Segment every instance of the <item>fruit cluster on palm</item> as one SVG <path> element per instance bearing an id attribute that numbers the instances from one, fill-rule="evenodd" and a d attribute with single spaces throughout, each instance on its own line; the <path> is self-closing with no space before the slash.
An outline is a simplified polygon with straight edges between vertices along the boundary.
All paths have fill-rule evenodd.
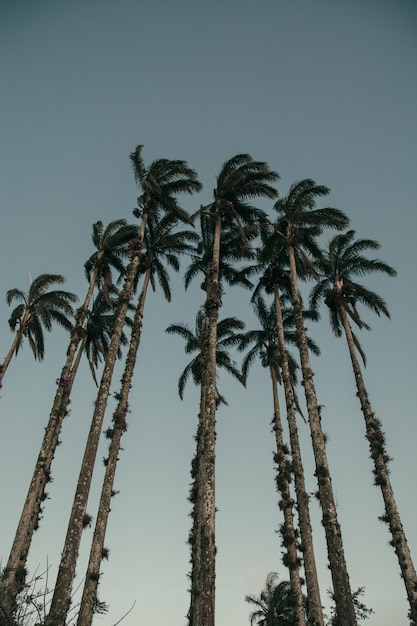
<path id="1" fill-rule="evenodd" d="M 411 620 L 417 620 L 417 579 L 387 468 L 389 458 L 381 422 L 372 412 L 357 354 L 365 361 L 365 353 L 351 326 L 368 329 L 357 308 L 362 305 L 379 315 L 389 315 L 386 303 L 375 293 L 356 282 L 356 278 L 376 271 L 393 276 L 396 271 L 381 261 L 369 259 L 362 253 L 379 248 L 375 240 L 356 239 L 346 215 L 336 208 L 317 208 L 317 200 L 329 193 L 329 189 L 309 179 L 298 181 L 282 198 L 274 186 L 280 177 L 267 164 L 240 153 L 224 163 L 217 177 L 212 201 L 191 215 L 179 204 L 178 195 L 192 195 L 202 190 L 196 172 L 183 160 L 158 159 L 145 166 L 141 145 L 129 156 L 140 192 L 134 212 L 138 225 L 117 218 L 106 227 L 99 221 L 92 226 L 94 251 L 83 267 L 89 284 L 82 306 L 74 311 L 75 294 L 47 289 L 64 281 L 61 275 L 43 275 L 32 281 L 28 295 L 15 288 L 7 292 L 7 302 L 20 301 L 8 321 L 16 336 L 0 370 L 0 382 L 26 337 L 36 359 L 41 361 L 45 352 L 43 330 L 51 331 L 53 321 L 71 333 L 40 451 L 0 587 L 0 625 L 15 626 L 19 597 L 26 585 L 26 568 L 32 538 L 42 516 L 54 458 L 82 356 L 86 354 L 97 393 L 53 593 L 43 621 L 46 626 L 64 626 L 67 620 L 96 459 L 117 359 L 124 359 L 123 377 L 114 392 L 116 403 L 110 427 L 105 431 L 109 448 L 76 626 L 90 626 L 99 605 L 98 592 L 102 559 L 106 557 L 105 538 L 121 444 L 131 407 L 129 401 L 139 350 L 148 291 L 160 287 L 167 301 L 171 301 L 170 270 L 180 271 L 180 256 L 190 258 L 183 277 L 187 289 L 195 277 L 201 281 L 202 302 L 197 303 L 194 331 L 184 322 L 169 325 L 165 332 L 184 338 L 186 353 L 194 355 L 178 379 L 178 389 L 181 400 L 189 378 L 200 388 L 195 455 L 191 461 L 190 600 L 188 619 L 190 626 L 214 626 L 216 562 L 216 423 L 218 406 L 228 404 L 218 384 L 219 372 L 227 372 L 246 386 L 249 369 L 259 359 L 271 378 L 277 490 L 280 494 L 279 511 L 283 565 L 288 568 L 289 582 L 277 587 L 274 576 L 268 577 L 265 597 L 246 599 L 259 608 L 251 615 L 251 623 L 325 626 L 317 572 L 309 499 L 298 427 L 299 418 L 308 422 L 335 606 L 335 623 L 352 626 L 358 622 L 338 517 L 311 360 L 321 352 L 306 328 L 306 320 L 318 320 L 318 306 L 322 301 L 327 305 L 334 334 L 346 336 L 374 468 L 375 482 L 381 489 L 385 507 L 384 520 L 388 524 L 409 601 Z M 247 297 L 260 324 L 258 329 L 245 330 L 244 320 L 220 316 L 222 303 L 234 289 L 243 287 L 253 293 Z M 304 307 L 300 284 L 314 281 L 309 310 Z M 340 231 L 331 238 L 327 251 L 319 243 L 325 230 Z M 230 348 L 246 353 L 240 370 L 230 353 Z M 260 201 L 275 201 L 270 215 L 254 204 Z M 274 605 L 271 616 L 263 611 L 267 603 Z M 304 392 L 305 408 L 298 387 L 300 381 Z M 298 358 L 288 351 L 289 346 L 298 350 Z"/>

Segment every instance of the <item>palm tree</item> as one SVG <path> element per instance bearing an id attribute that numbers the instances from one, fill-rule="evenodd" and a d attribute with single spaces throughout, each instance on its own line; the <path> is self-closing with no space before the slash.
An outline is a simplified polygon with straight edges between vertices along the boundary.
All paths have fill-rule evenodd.
<path id="1" fill-rule="evenodd" d="M 189 354 L 196 352 L 196 356 L 187 364 L 178 381 L 178 390 L 180 398 L 183 399 L 184 395 L 185 386 L 190 377 L 196 386 L 200 386 L 203 378 L 204 358 L 204 348 L 203 341 L 205 326 L 205 313 L 203 309 L 199 309 L 196 317 L 194 333 L 186 324 L 172 324 L 165 330 L 169 334 L 175 334 L 180 336 L 186 341 L 185 352 Z M 244 328 L 244 323 L 236 318 L 228 317 L 219 321 L 217 328 L 217 340 L 216 361 L 217 367 L 222 368 L 243 384 L 245 384 L 244 378 L 242 374 L 237 368 L 236 364 L 230 357 L 227 351 L 229 347 L 237 345 L 239 341 L 239 337 L 235 332 Z M 216 385 L 216 398 L 217 404 L 227 404 L 226 399 L 220 393 Z"/>
<path id="2" fill-rule="evenodd" d="M 49 614 L 46 619 L 47 626 L 60 626 L 64 623 L 69 606 L 72 584 L 74 577 L 83 527 L 83 523 L 101 431 L 113 373 L 128 306 L 131 296 L 144 244 L 146 225 L 150 217 L 155 223 L 166 213 L 173 215 L 182 223 L 193 223 L 188 213 L 179 206 L 176 196 L 181 193 L 193 194 L 201 189 L 196 172 L 190 168 L 185 161 L 162 159 L 154 160 L 147 169 L 141 156 L 143 146 L 139 145 L 130 156 L 136 181 L 140 185 L 142 193 L 138 200 L 138 209 L 135 209 L 135 215 L 141 217 L 141 222 L 137 236 L 130 241 L 129 246 L 130 262 L 127 268 L 124 282 L 118 304 L 114 329 L 103 371 L 96 401 L 86 448 L 74 499 L 54 592 L 51 603 Z"/>
<path id="3" fill-rule="evenodd" d="M 1 586 L 2 600 L 7 606 L 10 615 L 17 595 L 24 585 L 25 567 L 34 531 L 37 529 L 46 497 L 45 492 L 46 485 L 51 479 L 51 467 L 58 444 L 64 418 L 67 413 L 73 383 L 84 348 L 94 361 L 95 357 L 93 342 L 97 341 L 96 333 L 92 333 L 91 324 L 103 314 L 98 315 L 97 308 L 101 301 L 99 296 L 90 314 L 89 309 L 95 288 L 106 283 L 107 292 L 111 289 L 113 269 L 121 273 L 126 270 L 121 260 L 127 256 L 127 243 L 136 231 L 124 219 L 112 221 L 104 230 L 101 222 L 94 223 L 92 239 L 96 250 L 85 264 L 86 273 L 89 283 L 87 293 L 82 306 L 78 309 L 64 365 L 57 381 L 58 386 L 37 460 L 19 521 Z M 114 324 L 114 315 L 112 315 L 112 324 Z M 84 328 L 87 317 L 87 327 Z"/>
<path id="4" fill-rule="evenodd" d="M 276 483 L 282 499 L 279 504 L 284 516 L 284 522 L 280 528 L 282 539 L 282 544 L 287 550 L 283 558 L 284 565 L 288 566 L 293 600 L 294 612 L 299 624 L 305 624 L 305 614 L 304 603 L 299 572 L 300 561 L 297 550 L 297 539 L 299 532 L 294 526 L 293 506 L 294 502 L 291 496 L 290 489 L 292 470 L 292 463 L 287 457 L 289 451 L 287 446 L 284 442 L 283 429 L 278 394 L 278 383 L 282 382 L 281 372 L 283 359 L 280 351 L 277 324 L 277 317 L 274 302 L 268 307 L 261 295 L 254 299 L 254 307 L 255 313 L 260 323 L 260 329 L 245 332 L 241 336 L 241 342 L 238 348 L 241 352 L 251 345 L 253 346 L 247 353 L 242 364 L 242 371 L 246 379 L 250 367 L 256 358 L 260 358 L 262 366 L 269 369 L 272 385 L 274 411 L 272 425 L 276 441 L 276 449 L 275 460 L 277 464 L 277 472 Z M 294 323 L 291 309 L 284 309 L 283 314 L 284 333 L 286 344 L 296 344 L 296 337 L 293 329 Z M 294 400 L 298 403 L 294 389 L 298 365 L 287 351 L 285 358 L 291 373 Z M 309 346 L 313 353 L 319 355 L 319 350 L 314 341 L 309 338 Z M 310 312 L 303 312 L 306 317 L 316 319 L 315 315 Z M 309 623 L 314 623 L 312 614 Z"/>
<path id="5" fill-rule="evenodd" d="M 381 422 L 372 411 L 358 357 L 358 352 L 366 366 L 366 358 L 358 339 L 352 329 L 351 321 L 360 329 L 369 327 L 362 319 L 357 309 L 357 304 L 363 305 L 378 315 L 390 316 L 384 299 L 355 280 L 370 273 L 382 273 L 392 276 L 396 275 L 395 269 L 380 260 L 370 259 L 363 255 L 365 251 L 379 249 L 380 245 L 377 241 L 368 239 L 355 239 L 355 231 L 351 230 L 345 233 L 335 235 L 330 241 L 327 250 L 323 253 L 319 265 L 321 280 L 313 289 L 310 301 L 315 309 L 323 299 L 329 310 L 330 321 L 333 332 L 338 338 L 344 333 L 346 338 L 356 383 L 357 392 L 365 422 L 366 433 L 374 466 L 375 484 L 380 487 L 384 501 L 385 513 L 381 519 L 388 524 L 392 537 L 392 543 L 398 559 L 410 606 L 410 618 L 417 622 L 417 577 L 395 499 L 390 479 L 388 467 L 389 457 L 386 452 L 385 439 Z"/>
<path id="6" fill-rule="evenodd" d="M 319 497 L 322 510 L 322 520 L 326 537 L 328 555 L 338 619 L 347 626 L 356 626 L 357 622 L 356 618 L 338 518 L 326 451 L 325 438 L 321 427 L 320 410 L 318 405 L 303 317 L 301 299 L 298 287 L 298 274 L 303 279 L 310 275 L 317 276 L 312 259 L 318 258 L 321 254 L 316 240 L 325 228 L 344 229 L 349 220 L 342 211 L 332 208 L 316 209 L 316 197 L 327 195 L 329 191 L 328 187 L 318 185 L 312 180 L 306 179 L 292 185 L 287 196 L 279 199 L 274 206 L 278 214 L 275 230 L 279 247 L 284 246 L 288 254 L 291 280 L 290 296 L 293 307 L 298 339 L 298 345 L 315 463 Z"/>
<path id="7" fill-rule="evenodd" d="M 299 570 L 300 564 L 297 548 L 297 540 L 298 532 L 295 527 L 293 511 L 293 502 L 290 489 L 291 475 L 291 461 L 287 458 L 288 449 L 284 441 L 283 429 L 278 394 L 278 383 L 281 379 L 280 368 L 280 354 L 278 342 L 276 323 L 276 315 L 274 306 L 268 307 L 263 298 L 259 297 L 254 303 L 254 309 L 261 326 L 259 330 L 248 331 L 241 336 L 241 342 L 238 348 L 241 352 L 253 343 L 253 347 L 247 352 L 242 364 L 242 371 L 246 379 L 250 367 L 256 357 L 260 358 L 262 366 L 269 369 L 272 384 L 273 402 L 273 410 L 272 429 L 275 434 L 276 450 L 274 457 L 277 467 L 276 485 L 281 496 L 280 508 L 283 512 L 284 521 L 280 528 L 280 532 L 282 540 L 281 544 L 286 550 L 283 556 L 283 563 L 288 567 L 291 587 L 291 593 L 295 615 L 297 616 L 297 624 L 305 624 L 305 620 L 301 582 Z"/>
<path id="8" fill-rule="evenodd" d="M 215 586 L 215 446 L 217 390 L 216 379 L 217 327 L 218 310 L 221 305 L 221 234 L 230 231 L 245 240 L 245 228 L 254 228 L 265 219 L 264 213 L 247 202 L 253 198 L 275 198 L 278 192 L 270 185 L 278 179 L 278 174 L 270 170 L 266 163 L 254 161 L 250 155 L 241 154 L 233 157 L 224 164 L 217 178 L 213 202 L 199 210 L 202 219 L 207 225 L 206 232 L 210 233 L 210 266 L 207 270 L 205 286 L 206 295 L 205 308 L 206 314 L 203 338 L 203 367 L 201 385 L 199 424 L 197 434 L 197 449 L 192 468 L 195 496 L 193 511 L 193 524 L 191 553 L 191 596 L 188 616 L 191 626 L 214 626 Z"/>
<path id="9" fill-rule="evenodd" d="M 258 298 L 261 290 L 265 290 L 267 294 L 272 294 L 276 318 L 276 328 L 280 360 L 280 366 L 286 404 L 286 414 L 288 423 L 291 452 L 301 545 L 309 605 L 308 617 L 310 626 L 324 626 L 323 615 L 313 542 L 312 530 L 309 507 L 309 495 L 306 489 L 303 463 L 298 432 L 297 417 L 298 403 L 294 388 L 294 378 L 292 365 L 286 345 L 287 343 L 284 321 L 286 317 L 285 310 L 281 303 L 286 301 L 290 292 L 290 286 L 291 282 L 288 269 L 288 255 L 286 249 L 277 245 L 277 238 L 269 226 L 262 229 L 262 246 L 258 251 L 258 264 L 249 268 L 249 273 L 263 272 L 251 300 Z M 292 340 L 297 338 L 297 334 L 288 337 Z M 296 323 L 292 315 L 292 324 Z"/>
<path id="10" fill-rule="evenodd" d="M 204 546 L 201 542 L 201 537 L 206 529 L 202 524 L 201 518 L 205 501 L 201 498 L 205 485 L 198 480 L 198 470 L 203 463 L 208 461 L 204 458 L 209 443 L 207 430 L 202 433 L 202 427 L 200 422 L 197 431 L 197 449 L 192 464 L 191 474 L 193 481 L 190 491 L 189 499 L 193 506 L 193 524 L 189 536 L 189 541 L 191 548 L 191 592 L 196 594 L 195 599 L 192 594 L 189 616 L 189 623 L 193 624 L 192 612 L 196 610 L 200 598 L 198 592 L 203 584 L 205 572 L 200 570 L 213 565 L 205 560 Z M 182 400 L 186 382 L 191 378 L 195 384 L 201 386 L 204 378 L 206 341 L 206 313 L 202 308 L 197 313 L 194 333 L 186 324 L 172 324 L 166 329 L 166 333 L 179 335 L 186 341 L 185 350 L 187 354 L 196 353 L 192 360 L 187 364 L 178 381 L 178 391 Z M 228 353 L 228 348 L 237 345 L 239 341 L 236 331 L 242 330 L 245 326 L 239 319 L 229 317 L 218 321 L 216 339 L 216 365 L 233 375 L 240 383 L 245 384 L 242 373 L 237 369 L 236 364 L 230 357 Z M 215 388 L 215 405 L 227 404 L 225 397 L 219 393 L 216 379 Z M 209 617 L 211 604 L 215 599 L 210 597 L 205 600 L 200 610 Z"/>
<path id="11" fill-rule="evenodd" d="M 132 331 L 120 390 L 116 395 L 118 402 L 112 418 L 113 426 L 106 431 L 106 435 L 110 440 L 109 453 L 105 463 L 105 473 L 85 581 L 77 622 L 77 626 L 90 626 L 96 604 L 101 562 L 108 555 L 104 545 L 111 499 L 114 494 L 113 490 L 121 439 L 127 428 L 126 419 L 129 397 L 141 336 L 145 304 L 149 285 L 155 290 L 157 279 L 168 302 L 172 301 L 169 276 L 164 266 L 164 261 L 177 272 L 180 268 L 178 256 L 190 252 L 191 243 L 199 238 L 195 232 L 183 230 L 173 231 L 178 219 L 170 215 L 165 215 L 156 225 L 152 219 L 148 221 L 145 235 L 146 251 L 142 253 L 138 268 L 138 276 L 144 274 L 142 286 L 132 325 Z"/>
<path id="12" fill-rule="evenodd" d="M 23 343 L 24 338 L 28 338 L 35 360 L 42 361 L 45 353 L 44 336 L 44 329 L 51 332 L 53 323 L 56 323 L 70 332 L 73 326 L 69 318 L 73 316 L 73 309 L 71 305 L 77 301 L 78 297 L 70 292 L 59 290 L 48 291 L 53 284 L 62 284 L 66 281 L 62 275 L 50 274 L 43 274 L 32 280 L 30 285 L 28 293 L 16 288 L 9 290 L 6 295 L 6 301 L 9 306 L 14 300 L 22 302 L 13 310 L 8 321 L 11 331 L 16 333 L 11 346 L 3 362 L 0 366 L 0 384 L 14 354 L 17 355 Z"/>
<path id="13" fill-rule="evenodd" d="M 245 596 L 245 601 L 257 607 L 252 612 L 249 617 L 251 625 L 264 626 L 295 626 L 298 622 L 293 607 L 291 593 L 291 586 L 289 582 L 284 580 L 278 582 L 278 575 L 275 573 L 270 573 L 267 577 L 265 586 L 259 595 L 249 595 Z"/>

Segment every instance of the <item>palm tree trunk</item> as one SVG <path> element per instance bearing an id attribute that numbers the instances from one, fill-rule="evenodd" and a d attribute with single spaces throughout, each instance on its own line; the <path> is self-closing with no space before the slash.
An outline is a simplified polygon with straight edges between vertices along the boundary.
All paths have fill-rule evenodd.
<path id="1" fill-rule="evenodd" d="M 309 507 L 309 498 L 305 485 L 304 471 L 301 454 L 296 416 L 293 386 L 290 374 L 286 348 L 282 315 L 278 286 L 274 284 L 274 299 L 277 321 L 278 338 L 282 362 L 281 368 L 286 402 L 287 419 L 288 423 L 297 504 L 299 525 L 301 540 L 308 601 L 308 620 L 309 626 L 324 626 L 324 622 L 316 564 Z"/>
<path id="2" fill-rule="evenodd" d="M 91 424 L 74 499 L 56 582 L 49 613 L 45 622 L 47 626 L 60 626 L 64 624 L 69 607 L 72 587 L 83 529 L 83 525 L 96 457 L 107 402 L 114 368 L 117 358 L 123 328 L 128 306 L 128 300 L 124 299 L 119 305 L 115 321 L 113 333 L 105 363 L 96 401 Z M 123 293 L 129 293 L 132 289 L 140 252 L 134 254 L 128 266 L 123 288 Z M 143 216 L 140 238 L 143 240 L 143 234 L 145 215 Z"/>
<path id="3" fill-rule="evenodd" d="M 218 276 L 220 256 L 221 216 L 219 212 L 216 217 L 213 247 L 212 266 L 207 275 L 206 319 L 205 336 L 202 349 L 204 364 L 201 387 L 199 422 L 197 433 L 197 449 L 192 464 L 192 472 L 193 484 L 191 490 L 190 499 L 193 504 L 193 525 L 189 540 L 191 547 L 191 596 L 188 617 L 190 626 L 214 626 L 215 612 L 215 557 L 216 553 L 215 538 L 215 454 L 216 426 L 216 354 L 218 309 L 221 304 Z"/>
<path id="4" fill-rule="evenodd" d="M 385 449 L 385 437 L 381 429 L 382 425 L 373 413 L 365 386 L 359 362 L 357 356 L 351 327 L 345 309 L 341 308 L 341 314 L 342 320 L 355 378 L 357 390 L 366 427 L 366 435 L 374 465 L 375 484 L 380 486 L 384 502 L 385 514 L 381 519 L 388 524 L 392 538 L 391 542 L 396 553 L 410 606 L 410 618 L 417 624 L 417 576 L 395 499 L 387 465 L 389 458 Z"/>
<path id="5" fill-rule="evenodd" d="M 5 374 L 13 356 L 16 352 L 20 344 L 23 332 L 22 326 L 20 327 L 16 333 L 11 346 L 3 362 L 0 366 L 0 384 L 1 384 Z"/>
<path id="6" fill-rule="evenodd" d="M 78 342 L 72 338 L 67 354 L 67 358 L 61 376 L 57 381 L 58 387 L 51 412 L 22 511 L 18 524 L 6 567 L 3 574 L 0 590 L 0 603 L 9 615 L 13 614 L 17 595 L 24 589 L 26 574 L 26 564 L 34 532 L 36 531 L 43 513 L 43 507 L 48 495 L 45 490 L 47 485 L 51 480 L 51 467 L 58 445 L 63 421 L 67 413 L 71 390 L 85 345 L 85 338 L 81 343 L 73 365 L 72 364 L 75 350 Z"/>
<path id="7" fill-rule="evenodd" d="M 357 622 L 345 557 L 340 526 L 338 520 L 327 455 L 324 435 L 321 426 L 321 421 L 311 366 L 300 297 L 298 290 L 295 256 L 293 247 L 289 247 L 291 274 L 292 301 L 298 338 L 297 340 L 299 351 L 311 436 L 316 468 L 315 474 L 317 478 L 319 495 L 322 512 L 322 521 L 325 532 L 330 569 L 332 577 L 337 619 L 341 626 L 356 626 Z"/>
<path id="8" fill-rule="evenodd" d="M 84 587 L 76 626 L 90 626 L 93 618 L 94 606 L 97 600 L 97 594 L 100 575 L 100 565 L 103 558 L 105 537 L 110 509 L 111 498 L 114 494 L 113 490 L 121 439 L 126 429 L 126 417 L 128 410 L 128 400 L 140 342 L 146 296 L 151 274 L 151 267 L 146 272 L 133 322 L 129 349 L 127 354 L 121 388 L 118 398 L 117 407 L 113 414 L 113 425 L 105 473 L 91 548 Z"/>
<path id="9" fill-rule="evenodd" d="M 299 571 L 300 563 L 297 551 L 297 534 L 294 525 L 293 506 L 294 502 L 291 497 L 290 489 L 291 471 L 291 464 L 287 459 L 286 448 L 284 442 L 279 403 L 276 371 L 273 366 L 270 366 L 270 372 L 272 385 L 274 413 L 273 422 L 273 430 L 275 434 L 277 452 L 275 456 L 278 471 L 276 481 L 282 499 L 279 505 L 283 512 L 284 522 L 280 531 L 282 539 L 282 546 L 287 549 L 283 559 L 284 564 L 288 567 L 291 586 L 291 601 L 294 607 L 295 623 L 296 626 L 305 626 L 305 614 L 303 596 Z"/>

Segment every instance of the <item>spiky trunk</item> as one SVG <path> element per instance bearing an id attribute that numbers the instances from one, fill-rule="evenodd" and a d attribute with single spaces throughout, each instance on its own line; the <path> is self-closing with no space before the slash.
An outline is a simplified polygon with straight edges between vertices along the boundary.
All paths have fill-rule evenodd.
<path id="1" fill-rule="evenodd" d="M 319 496 L 322 512 L 322 521 L 325 532 L 329 562 L 332 579 L 337 619 L 341 626 L 356 626 L 357 622 L 345 557 L 340 526 L 338 520 L 336 507 L 326 450 L 325 440 L 321 425 L 321 421 L 311 366 L 300 297 L 298 290 L 297 277 L 294 249 L 290 245 L 289 250 L 291 273 L 291 294 L 297 333 L 297 340 L 299 351 L 312 443 L 316 469 L 315 474 L 317 478 Z"/>
<path id="2" fill-rule="evenodd" d="M 274 415 L 272 424 L 275 435 L 277 451 L 275 457 L 277 468 L 276 484 L 281 497 L 279 505 L 283 513 L 284 521 L 280 530 L 282 541 L 282 545 L 286 550 L 283 561 L 289 571 L 290 582 L 291 586 L 290 597 L 294 612 L 295 626 L 305 626 L 305 612 L 299 568 L 301 563 L 297 553 L 298 532 L 295 528 L 294 523 L 293 506 L 294 502 L 291 497 L 290 489 L 291 473 L 291 463 L 288 459 L 283 434 L 279 403 L 277 383 L 277 376 L 275 368 L 271 364 L 270 368 L 273 396 Z"/>
<path id="3" fill-rule="evenodd" d="M 71 593 L 76 567 L 83 528 L 83 525 L 102 426 L 114 369 L 117 358 L 122 333 L 128 307 L 128 296 L 120 302 L 115 319 L 114 328 L 104 367 L 83 459 L 75 494 L 63 550 L 49 613 L 45 621 L 46 626 L 63 626 L 70 604 Z M 135 248 L 132 253 L 132 258 L 127 268 L 127 272 L 122 290 L 125 295 L 131 292 L 139 259 L 140 250 Z M 138 240 L 142 242 L 148 215 L 144 214 Z"/>
<path id="4" fill-rule="evenodd" d="M 192 473 L 193 483 L 191 488 L 190 499 L 193 505 L 192 517 L 193 523 L 189 540 L 191 548 L 191 595 L 188 616 L 190 626 L 214 626 L 215 612 L 215 558 L 216 554 L 215 537 L 215 464 L 216 416 L 216 365 L 218 308 L 221 304 L 220 296 L 219 277 L 221 222 L 221 216 L 219 212 L 216 217 L 213 247 L 212 266 L 207 275 L 206 288 L 206 319 L 202 349 L 204 366 L 202 376 L 199 421 L 197 433 L 197 449 L 192 464 Z"/>
<path id="5" fill-rule="evenodd" d="M 397 506 L 387 466 L 389 459 L 385 447 L 385 438 L 380 420 L 376 418 L 372 410 L 364 382 L 360 365 L 357 356 L 351 327 L 345 309 L 341 308 L 341 314 L 342 320 L 355 378 L 358 395 L 365 422 L 366 434 L 370 449 L 370 454 L 374 464 L 375 484 L 380 487 L 384 501 L 385 513 L 381 518 L 388 525 L 392 538 L 391 542 L 396 553 L 410 606 L 410 618 L 417 624 L 417 576 Z"/>
<path id="6" fill-rule="evenodd" d="M 81 310 L 85 310 L 85 315 L 80 314 L 77 319 L 77 324 L 73 330 L 70 343 L 67 352 L 67 357 L 61 375 L 57 381 L 58 386 L 50 415 L 32 477 L 18 524 L 6 567 L 4 571 L 0 589 L 0 601 L 2 605 L 9 614 L 13 614 L 17 596 L 24 589 L 26 574 L 26 564 L 34 532 L 37 530 L 43 511 L 44 503 L 48 496 L 46 486 L 51 480 L 51 467 L 58 445 L 63 421 L 68 412 L 71 391 L 85 344 L 85 337 L 82 341 L 74 361 L 75 353 L 78 345 L 81 340 L 82 328 L 89 302 L 87 298 Z"/>
<path id="7" fill-rule="evenodd" d="M 130 341 L 116 409 L 113 414 L 113 425 L 108 456 L 106 460 L 106 467 L 97 515 L 95 529 L 92 542 L 84 587 L 76 626 L 90 626 L 93 618 L 94 606 L 97 600 L 97 594 L 100 575 L 100 565 L 105 553 L 104 544 L 110 508 L 111 499 L 114 494 L 113 490 L 121 439 L 126 429 L 126 417 L 128 410 L 128 401 L 140 340 L 146 296 L 151 274 L 150 267 L 146 273 L 133 322 Z"/>
<path id="8" fill-rule="evenodd" d="M 305 485 L 304 471 L 298 433 L 293 386 L 289 368 L 284 332 L 281 307 L 278 286 L 274 284 L 274 300 L 277 319 L 277 327 L 279 344 L 281 355 L 281 367 L 286 403 L 286 408 L 289 431 L 294 479 L 298 513 L 299 526 L 302 548 L 304 569 L 306 580 L 308 603 L 308 620 L 309 626 L 324 626 L 324 621 L 317 573 L 309 508 L 309 498 Z"/>

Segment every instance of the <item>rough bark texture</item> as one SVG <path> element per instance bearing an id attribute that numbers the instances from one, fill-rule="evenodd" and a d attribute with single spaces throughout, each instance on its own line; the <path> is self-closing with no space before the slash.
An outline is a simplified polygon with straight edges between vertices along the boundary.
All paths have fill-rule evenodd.
<path id="1" fill-rule="evenodd" d="M 381 429 L 382 424 L 375 416 L 371 407 L 357 356 L 351 327 L 345 310 L 341 308 L 342 320 L 355 378 L 358 395 L 365 422 L 367 439 L 369 443 L 370 453 L 374 466 L 375 484 L 380 487 L 384 502 L 385 514 L 381 519 L 388 525 L 392 538 L 391 542 L 397 556 L 410 607 L 410 618 L 417 624 L 417 576 L 397 506 L 391 483 L 387 465 L 389 458 L 385 449 L 385 436 Z"/>
<path id="2" fill-rule="evenodd" d="M 309 497 L 305 487 L 304 471 L 299 440 L 293 388 L 289 368 L 284 333 L 281 307 L 278 288 L 275 284 L 274 291 L 274 298 L 277 321 L 278 336 L 282 362 L 282 374 L 286 404 L 287 418 L 289 431 L 294 479 L 298 512 L 299 526 L 307 591 L 308 605 L 308 620 L 309 626 L 324 626 L 324 621 L 315 558 L 311 522 L 309 510 Z"/>
<path id="3" fill-rule="evenodd" d="M 197 433 L 197 449 L 192 465 L 192 473 L 193 483 L 191 489 L 190 499 L 193 504 L 192 518 L 193 522 L 189 540 L 191 548 L 191 589 L 190 606 L 188 614 L 189 626 L 214 626 L 215 614 L 215 558 L 216 554 L 215 537 L 215 451 L 216 429 L 216 365 L 218 309 L 221 297 L 218 279 L 220 252 L 221 215 L 216 220 L 212 266 L 216 271 L 209 272 L 207 277 L 206 318 L 205 334 L 203 345 L 205 365 L 202 378 L 199 423 Z"/>
<path id="4" fill-rule="evenodd" d="M 281 530 L 282 545 L 286 550 L 283 560 L 284 564 L 288 569 L 291 587 L 290 596 L 294 611 L 294 626 L 305 626 L 306 622 L 302 589 L 299 569 L 301 565 L 297 550 L 298 534 L 295 528 L 293 510 L 294 501 L 291 497 L 290 488 L 291 475 L 292 471 L 291 464 L 287 457 L 286 447 L 284 443 L 283 432 L 279 404 L 276 370 L 270 365 L 270 371 L 272 384 L 274 409 L 273 428 L 275 435 L 277 451 L 275 457 L 277 472 L 276 484 L 281 497 L 279 505 L 283 512 L 284 520 Z"/>
<path id="5" fill-rule="evenodd" d="M 17 596 L 24 587 L 26 574 L 25 568 L 33 535 L 37 529 L 42 516 L 44 503 L 48 496 L 45 490 L 48 483 L 51 479 L 51 467 L 59 442 L 63 421 L 68 412 L 71 390 L 84 347 L 82 340 L 82 332 L 88 309 L 92 296 L 97 275 L 96 270 L 90 283 L 86 297 L 82 306 L 78 311 L 67 352 L 66 359 L 59 378 L 57 382 L 58 386 L 36 464 L 18 524 L 0 588 L 0 602 L 9 615 L 13 614 Z M 79 352 L 75 358 L 77 347 Z"/>
<path id="6" fill-rule="evenodd" d="M 310 429 L 316 469 L 315 473 L 317 478 L 320 503 L 322 510 L 322 521 L 325 532 L 330 569 L 332 578 L 337 620 L 340 626 L 356 626 L 357 622 L 343 546 L 340 526 L 338 520 L 336 507 L 330 474 L 324 435 L 322 429 L 314 382 L 304 324 L 301 301 L 298 291 L 294 249 L 289 247 L 292 287 L 292 301 L 298 338 L 298 343 L 305 395 L 308 413 Z"/>
<path id="7" fill-rule="evenodd" d="M 119 348 L 120 341 L 128 306 L 128 300 L 124 299 L 119 305 L 115 321 L 114 329 L 104 367 L 83 459 L 69 522 L 57 578 L 48 616 L 45 623 L 49 626 L 60 626 L 64 624 L 69 607 L 72 587 L 83 529 L 83 525 L 100 436 L 114 368 Z M 135 254 L 129 264 L 122 292 L 127 293 L 131 291 L 138 262 L 138 254 Z"/>
<path id="8" fill-rule="evenodd" d="M 97 515 L 95 529 L 92 542 L 84 587 L 76 626 L 90 626 L 93 619 L 94 607 L 97 600 L 97 595 L 100 576 L 100 567 L 104 552 L 104 545 L 108 519 L 111 507 L 111 499 L 114 494 L 113 490 L 121 439 L 126 429 L 126 417 L 128 410 L 128 400 L 140 342 L 144 309 L 151 272 L 150 267 L 146 272 L 143 285 L 134 317 L 128 353 L 126 358 L 124 371 L 116 409 L 113 414 L 113 425 L 108 456 L 106 460 L 106 467 Z"/>

